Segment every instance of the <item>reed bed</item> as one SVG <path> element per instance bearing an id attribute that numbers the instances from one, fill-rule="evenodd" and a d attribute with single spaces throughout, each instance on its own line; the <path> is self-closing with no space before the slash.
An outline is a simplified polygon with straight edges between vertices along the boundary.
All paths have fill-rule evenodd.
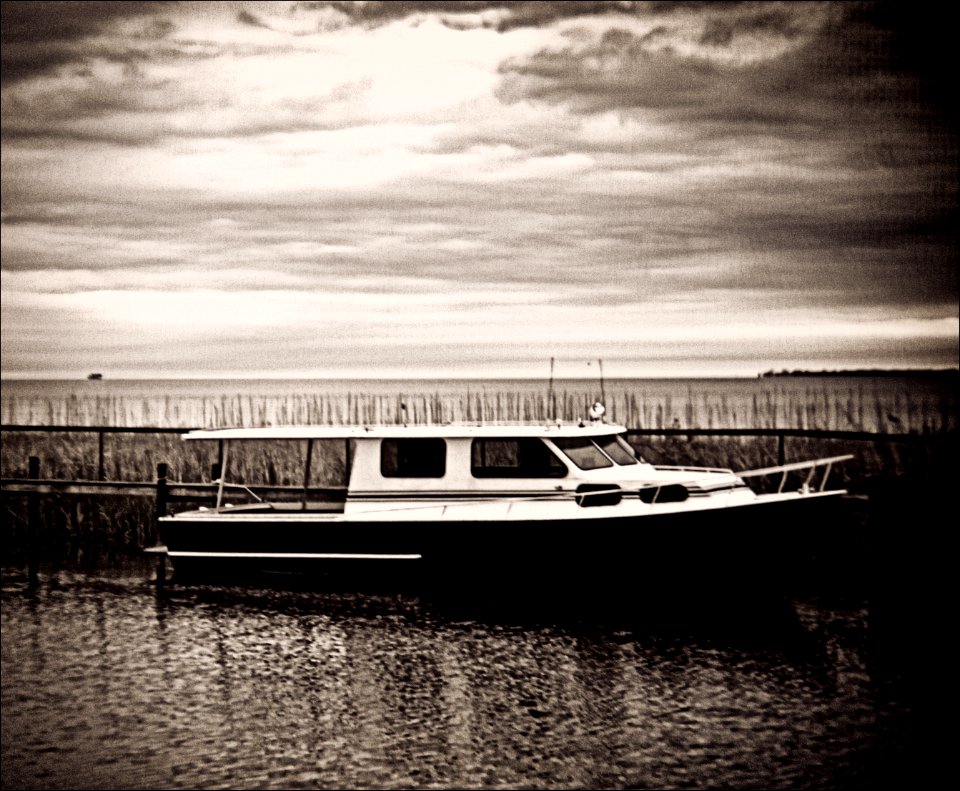
<path id="1" fill-rule="evenodd" d="M 375 392 L 259 394 L 154 395 L 146 396 L 104 394 L 51 396 L 5 396 L 2 403 L 2 423 L 13 424 L 90 426 L 219 427 L 244 426 L 378 424 L 439 424 L 453 422 L 538 422 L 582 419 L 601 394 L 597 387 L 553 392 L 466 389 L 456 392 L 401 392 L 388 394 Z M 871 386 L 860 383 L 848 386 L 825 384 L 816 386 L 712 387 L 665 390 L 661 387 L 609 390 L 603 393 L 607 419 L 633 428 L 784 428 L 931 433 L 955 429 L 959 420 L 955 386 L 916 389 L 908 384 Z"/>
<path id="2" fill-rule="evenodd" d="M 76 496 L 53 494 L 40 499 L 40 531 L 37 540 L 38 555 L 44 562 L 57 564 L 90 562 L 95 565 L 108 561 L 136 558 L 143 548 L 157 544 L 154 502 L 150 498 L 127 496 Z M 4 497 L 2 503 L 2 562 L 4 566 L 24 566 L 30 539 L 26 497 Z"/>

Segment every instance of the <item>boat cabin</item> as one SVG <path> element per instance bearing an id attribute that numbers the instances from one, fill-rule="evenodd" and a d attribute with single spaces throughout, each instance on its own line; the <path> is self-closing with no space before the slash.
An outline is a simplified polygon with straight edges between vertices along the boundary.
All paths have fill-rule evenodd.
<path id="1" fill-rule="evenodd" d="M 184 436 L 188 440 L 216 440 L 222 443 L 223 457 L 216 512 L 226 512 L 241 508 L 348 512 L 362 503 L 364 513 L 396 505 L 398 500 L 441 503 L 490 498 L 577 495 L 580 506 L 613 504 L 619 484 L 663 481 L 666 470 L 644 462 L 626 440 L 624 427 L 601 423 L 591 424 L 337 427 L 331 426 L 251 428 L 194 431 Z"/>

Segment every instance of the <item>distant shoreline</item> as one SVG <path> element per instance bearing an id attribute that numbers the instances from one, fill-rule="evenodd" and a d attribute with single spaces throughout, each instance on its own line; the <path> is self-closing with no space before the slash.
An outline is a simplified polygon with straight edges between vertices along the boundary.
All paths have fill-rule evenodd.
<path id="1" fill-rule="evenodd" d="M 960 369 L 954 368 L 952 369 L 863 369 L 841 370 L 823 370 L 819 371 L 807 370 L 795 370 L 767 371 L 760 374 L 758 378 L 797 377 L 903 377 L 907 376 L 912 377 L 921 376 L 939 378 L 957 377 L 960 373 Z"/>
<path id="2" fill-rule="evenodd" d="M 378 383 L 382 382 L 415 384 L 449 382 L 482 384 L 490 381 L 528 383 L 547 381 L 547 377 L 499 377 L 477 376 L 451 377 L 360 377 L 338 376 L 310 377 L 251 376 L 149 377 L 127 377 L 121 376 L 108 379 L 114 384 L 149 382 L 187 382 L 192 383 L 245 382 L 267 383 L 274 382 L 329 383 Z M 752 375 L 724 376 L 606 376 L 605 381 L 609 384 L 624 381 L 741 381 L 745 382 L 767 379 L 812 377 L 831 378 L 856 377 L 917 377 L 943 380 L 960 377 L 960 368 L 930 369 L 909 369 L 786 370 L 770 370 Z M 88 380 L 93 384 L 107 382 L 107 376 L 92 379 L 88 377 L 47 377 L 0 375 L 0 381 L 8 383 L 75 383 Z M 597 377 L 577 376 L 562 376 L 555 379 L 557 383 L 585 383 L 598 381 Z"/>

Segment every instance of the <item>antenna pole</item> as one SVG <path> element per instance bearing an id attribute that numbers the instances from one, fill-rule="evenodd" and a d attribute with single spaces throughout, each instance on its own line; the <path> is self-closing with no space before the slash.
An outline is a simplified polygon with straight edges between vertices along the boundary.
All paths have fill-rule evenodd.
<path id="1" fill-rule="evenodd" d="M 550 357 L 550 376 L 548 394 L 548 399 L 551 405 L 552 419 L 556 421 L 556 399 L 553 391 L 554 385 L 554 367 L 555 357 Z"/>
<path id="2" fill-rule="evenodd" d="M 601 403 L 605 404 L 605 394 L 603 372 L 603 368 L 602 359 L 598 359 L 599 370 L 600 374 Z"/>

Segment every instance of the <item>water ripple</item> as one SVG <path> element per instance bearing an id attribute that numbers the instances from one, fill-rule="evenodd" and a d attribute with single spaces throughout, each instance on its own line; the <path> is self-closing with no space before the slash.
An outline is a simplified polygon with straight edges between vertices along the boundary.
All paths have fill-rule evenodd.
<path id="1" fill-rule="evenodd" d="M 508 602 L 499 611 L 439 594 L 175 587 L 159 594 L 143 576 L 61 572 L 32 592 L 15 572 L 5 573 L 2 590 L 2 784 L 4 788 L 685 788 L 724 787 L 830 788 L 868 785 L 889 771 L 910 719 L 904 702 L 886 698 L 869 655 L 867 604 L 800 601 L 746 611 L 733 605 L 652 611 L 641 602 L 630 603 L 629 617 L 610 618 L 616 608 L 597 601 L 568 619 Z"/>

